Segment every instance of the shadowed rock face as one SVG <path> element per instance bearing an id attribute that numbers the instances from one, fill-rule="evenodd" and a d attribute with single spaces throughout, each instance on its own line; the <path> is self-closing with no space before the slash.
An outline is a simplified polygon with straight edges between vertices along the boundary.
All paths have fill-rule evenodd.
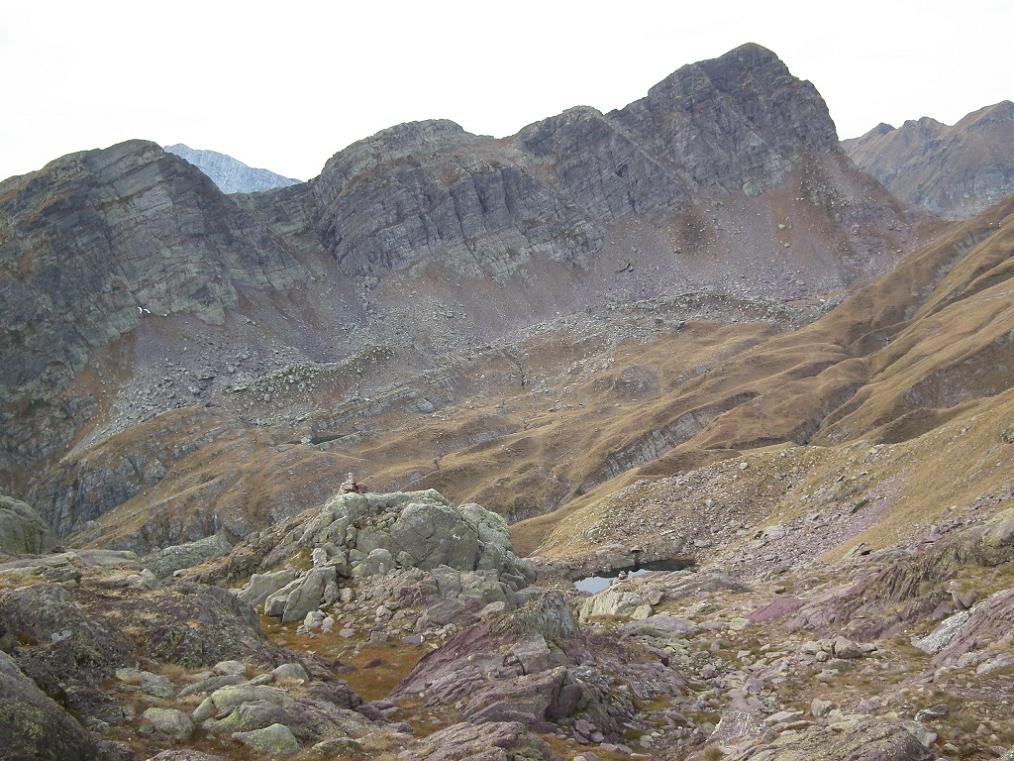
<path id="1" fill-rule="evenodd" d="M 857 165 L 877 178 L 894 194 L 935 214 L 951 219 L 969 218 L 1014 192 L 1014 103 L 1005 101 L 970 113 L 951 127 L 928 117 L 907 121 L 898 129 L 882 123 L 861 137 L 843 141 L 842 146 Z"/>
<path id="2" fill-rule="evenodd" d="M 24 675 L 13 660 L 6 653 L 0 652 L 0 724 L 3 728 L 0 732 L 4 745 L 4 757 L 17 761 L 33 759 L 57 761 L 81 761 L 95 757 L 95 744 L 83 728 L 40 690 L 32 680 Z"/>
<path id="3" fill-rule="evenodd" d="M 206 176 L 189 164 L 144 141 L 130 141 L 104 150 L 68 155 L 31 174 L 0 183 L 0 263 L 0 296 L 5 304 L 3 354 L 15 360 L 0 367 L 0 389 L 5 393 L 57 382 L 83 366 L 91 351 L 136 328 L 145 314 L 191 312 L 211 322 L 222 320 L 224 308 L 236 302 L 238 285 L 282 287 L 294 277 L 295 261 L 277 244 L 265 241 L 257 223 L 223 196 Z"/>

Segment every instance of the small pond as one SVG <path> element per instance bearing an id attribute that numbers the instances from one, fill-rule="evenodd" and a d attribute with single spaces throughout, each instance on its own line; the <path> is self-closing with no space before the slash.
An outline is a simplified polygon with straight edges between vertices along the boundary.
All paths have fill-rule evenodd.
<path id="1" fill-rule="evenodd" d="M 614 580 L 624 573 L 626 577 L 635 577 L 645 575 L 654 572 L 660 572 L 683 570 L 691 567 L 691 563 L 678 560 L 661 560 L 637 564 L 628 567 L 599 572 L 599 574 L 582 578 L 574 582 L 574 586 L 578 591 L 595 594 L 608 588 Z"/>

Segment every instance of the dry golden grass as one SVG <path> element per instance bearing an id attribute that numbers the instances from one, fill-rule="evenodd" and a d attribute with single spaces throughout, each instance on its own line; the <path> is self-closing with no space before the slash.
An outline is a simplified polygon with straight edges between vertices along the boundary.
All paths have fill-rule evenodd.
<path id="1" fill-rule="evenodd" d="M 158 445 L 168 451 L 206 433 L 207 443 L 183 458 L 165 457 L 171 465 L 166 478 L 101 518 L 102 543 L 181 517 L 196 524 L 212 513 L 239 533 L 324 501 L 351 469 L 370 489 L 437 488 L 454 501 L 476 501 L 516 519 L 514 541 L 522 552 L 554 552 L 561 531 L 573 536 L 594 522 L 595 510 L 630 483 L 707 466 L 745 451 L 764 452 L 788 442 L 818 444 L 828 472 L 836 466 L 834 449 L 846 442 L 908 442 L 911 460 L 896 465 L 910 474 L 903 496 L 881 530 L 890 533 L 997 482 L 987 433 L 965 440 L 940 432 L 982 413 L 982 421 L 1011 415 L 1005 394 L 1014 373 L 1014 256 L 1014 200 L 972 221 L 939 226 L 936 239 L 877 282 L 861 289 L 817 322 L 791 333 L 780 333 L 767 323 L 690 322 L 681 330 L 656 330 L 653 338 L 609 346 L 601 337 L 560 329 L 540 333 L 508 351 L 478 351 L 445 371 L 459 401 L 423 418 L 394 403 L 363 420 L 363 434 L 319 449 L 292 444 L 294 431 L 246 426 L 224 412 L 181 411 L 160 416 L 86 453 L 90 459 Z M 519 361 L 528 379 L 520 385 Z"/>

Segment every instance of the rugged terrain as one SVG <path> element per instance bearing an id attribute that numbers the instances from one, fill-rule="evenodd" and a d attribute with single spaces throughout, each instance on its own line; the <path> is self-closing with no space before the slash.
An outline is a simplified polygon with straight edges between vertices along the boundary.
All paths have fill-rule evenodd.
<path id="1" fill-rule="evenodd" d="M 821 97 L 764 48 L 748 44 L 717 59 L 683 67 L 628 107 L 608 114 L 577 107 L 502 139 L 471 135 L 444 120 L 397 126 L 340 151 L 311 182 L 253 194 L 225 195 L 195 167 L 142 140 L 62 158 L 35 173 L 0 183 L 0 389 L 0 683 L 0 758 L 201 761 L 244 759 L 608 760 L 921 761 L 1006 758 L 1014 738 L 1014 202 L 976 184 L 969 219 L 948 222 L 898 200 L 843 153 Z"/>
<path id="2" fill-rule="evenodd" d="M 712 61 L 684 66 L 620 112 L 571 109 L 502 140 L 470 135 L 448 121 L 397 126 L 340 151 L 311 182 L 257 194 L 225 196 L 195 167 L 140 140 L 59 159 L 38 172 L 0 183 L 0 293 L 4 305 L 2 341 L 2 489 L 29 500 L 64 534 L 139 496 L 148 514 L 178 525 L 166 501 L 194 491 L 152 492 L 179 457 L 225 434 L 260 458 L 284 443 L 363 435 L 367 420 L 394 402 L 424 416 L 450 401 L 464 401 L 478 391 L 497 396 L 530 382 L 513 346 L 554 331 L 574 362 L 622 337 L 611 325 L 617 309 L 643 325 L 641 304 L 658 305 L 674 320 L 769 321 L 773 330 L 809 319 L 825 303 L 895 265 L 934 225 L 895 200 L 843 155 L 825 105 L 813 85 L 794 78 L 772 52 L 748 44 Z M 260 523 L 293 509 L 308 493 L 287 497 L 283 487 L 251 516 Z M 325 469 L 349 469 L 337 446 L 320 459 L 317 451 L 285 452 L 283 459 L 314 459 Z M 548 504 L 533 493 L 528 512 L 552 508 L 566 495 L 562 488 Z M 242 476 L 228 501 L 246 503 Z M 223 506 L 216 521 L 246 520 Z M 223 494 L 221 479 L 203 478 L 205 486 Z M 335 483 L 319 485 L 315 498 L 324 499 Z M 183 429 L 188 441 L 162 448 Z"/>
<path id="3" fill-rule="evenodd" d="M 265 169 L 251 167 L 228 155 L 208 150 L 194 149 L 181 143 L 163 147 L 165 151 L 179 156 L 198 168 L 211 179 L 223 193 L 252 193 L 299 184 L 299 180 L 285 177 Z"/>
<path id="4" fill-rule="evenodd" d="M 842 141 L 842 146 L 855 163 L 875 177 L 896 196 L 944 218 L 961 219 L 975 215 L 1014 192 L 1014 162 L 1009 148 L 1014 141 L 1014 103 L 1008 100 L 972 112 L 953 125 L 943 124 L 929 117 L 907 121 L 898 129 L 882 123 L 861 137 Z"/>

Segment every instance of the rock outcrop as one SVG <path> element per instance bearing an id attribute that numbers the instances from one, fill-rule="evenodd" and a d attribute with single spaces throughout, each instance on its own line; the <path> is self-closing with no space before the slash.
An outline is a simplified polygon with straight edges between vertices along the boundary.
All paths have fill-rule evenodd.
<path id="1" fill-rule="evenodd" d="M 420 492 L 381 494 L 340 493 L 320 507 L 292 520 L 289 525 L 250 538 L 237 548 L 236 557 L 226 559 L 218 571 L 212 569 L 210 578 L 235 573 L 234 561 L 241 559 L 263 573 L 254 573 L 237 597 L 262 608 L 267 615 L 280 617 L 283 623 L 302 621 L 311 613 L 340 599 L 341 587 L 353 579 L 403 590 L 397 596 L 403 605 L 413 600 L 429 605 L 429 620 L 446 623 L 470 608 L 474 611 L 492 602 L 514 602 L 515 594 L 534 578 L 533 567 L 514 553 L 505 519 L 475 504 L 453 506 L 435 490 Z M 291 564 L 301 557 L 313 563 L 304 573 L 291 570 Z M 290 567 L 270 570 L 288 563 Z"/>
<path id="2" fill-rule="evenodd" d="M 23 674 L 13 659 L 4 652 L 0 652 L 0 741 L 3 745 L 4 758 L 14 761 L 87 761 L 96 757 L 95 743 L 83 728 L 53 700 L 41 691 L 34 682 Z"/>
<path id="3" fill-rule="evenodd" d="M 28 504 L 4 495 L 0 495 L 0 553 L 27 554 L 40 553 L 53 544 L 53 539 L 50 528 L 38 513 Z"/>
<path id="4" fill-rule="evenodd" d="M 220 534 L 213 535 L 190 543 L 165 547 L 143 558 L 141 562 L 159 578 L 163 578 L 172 574 L 176 571 L 192 567 L 223 556 L 232 548 L 229 542 Z"/>

